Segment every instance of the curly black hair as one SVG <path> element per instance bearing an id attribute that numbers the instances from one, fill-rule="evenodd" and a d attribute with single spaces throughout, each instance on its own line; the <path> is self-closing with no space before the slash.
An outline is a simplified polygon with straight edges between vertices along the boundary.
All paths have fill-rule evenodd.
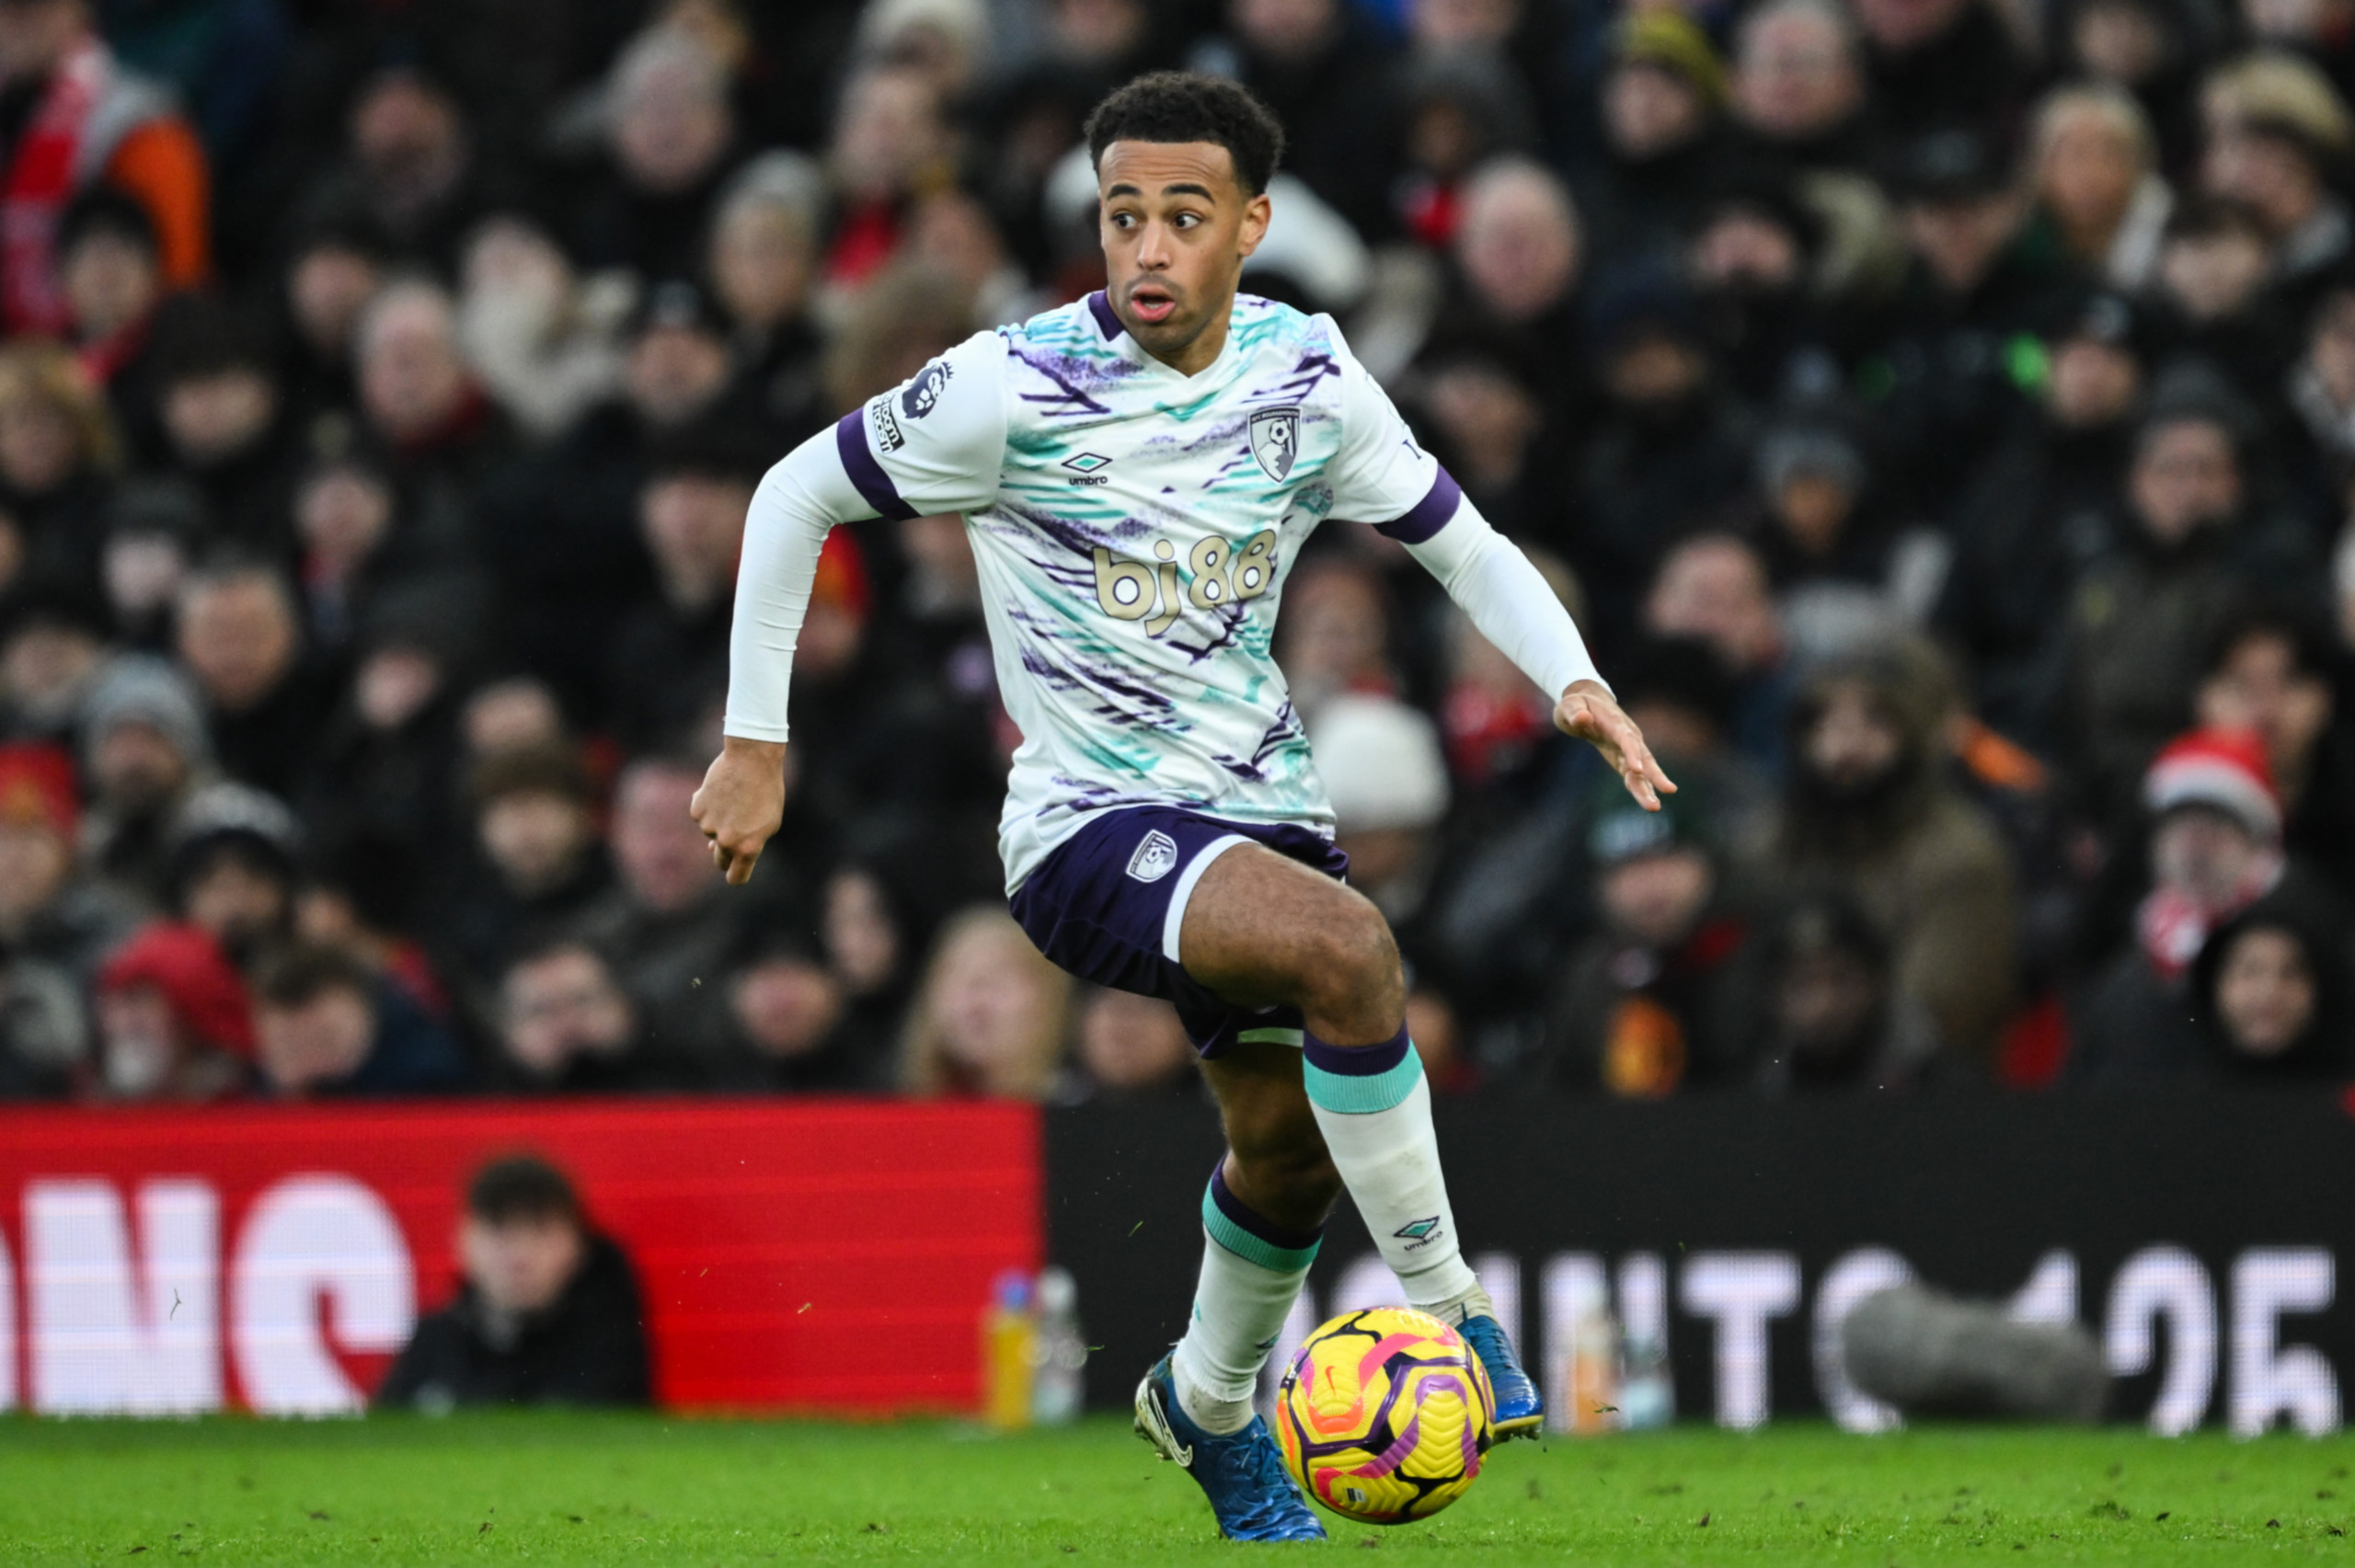
<path id="1" fill-rule="evenodd" d="M 1283 151 L 1283 130 L 1272 112 L 1246 88 L 1229 80 L 1189 72 L 1162 71 L 1141 75 L 1110 94 L 1091 112 L 1085 128 L 1092 162 L 1098 165 L 1105 150 L 1115 140 L 1157 143 L 1212 143 L 1225 147 L 1231 155 L 1238 180 L 1249 196 L 1264 192 Z"/>

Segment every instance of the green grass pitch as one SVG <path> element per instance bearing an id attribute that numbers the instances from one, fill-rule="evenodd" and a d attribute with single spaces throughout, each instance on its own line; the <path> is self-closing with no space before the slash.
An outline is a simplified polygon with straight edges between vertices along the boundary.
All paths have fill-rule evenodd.
<path id="1" fill-rule="evenodd" d="M 1235 1561 L 1236 1549 L 1215 1542 L 1195 1489 L 1109 1418 L 1061 1432 L 994 1438 L 951 1424 L 867 1425 L 741 1423 L 575 1413 L 305 1424 L 0 1421 L 0 1564 L 198 1562 L 247 1565 L 366 1563 L 753 1564 L 800 1560 L 1178 1563 Z M 1338 1525 L 1334 1542 L 1433 1562 L 1586 1564 L 2248 1563 L 2266 1560 L 2355 1562 L 2355 1439 L 2158 1440 L 2136 1433 L 1928 1429 L 1868 1439 L 1799 1425 L 1744 1436 L 1701 1428 L 1599 1440 L 1518 1443 L 1499 1451 L 1466 1499 L 1437 1521 L 1388 1530 Z"/>

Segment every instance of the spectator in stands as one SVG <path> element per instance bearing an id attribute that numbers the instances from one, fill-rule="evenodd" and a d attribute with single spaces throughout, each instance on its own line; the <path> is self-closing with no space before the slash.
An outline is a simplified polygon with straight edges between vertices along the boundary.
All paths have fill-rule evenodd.
<path id="1" fill-rule="evenodd" d="M 574 1186 L 562 1172 L 535 1155 L 511 1155 L 486 1164 L 470 1181 L 456 1238 L 463 1280 L 452 1304 L 423 1318 L 375 1394 L 377 1406 L 437 1412 L 484 1404 L 646 1404 L 652 1393 L 639 1291 L 629 1262 L 616 1243 L 592 1228 Z"/>
<path id="2" fill-rule="evenodd" d="M 2081 86 L 2057 88 L 2039 106 L 2030 153 L 2041 216 L 2052 224 L 2071 258 L 2082 271 L 2120 291 L 2133 292 L 2145 288 L 2156 272 L 2161 236 L 2173 205 L 2173 194 L 2156 171 L 2157 147 L 2148 121 L 2132 97 L 2116 86 Z"/>
<path id="3" fill-rule="evenodd" d="M 2275 247 L 2274 269 L 2277 279 L 2293 284 L 2316 277 L 2344 258 L 2355 243 L 2355 224 L 2345 201 L 2333 189 L 2334 174 L 2355 150 L 2355 117 L 2315 64 L 2293 54 L 2272 52 L 2251 55 L 2211 74 L 2202 87 L 2202 108 L 2211 132 L 2199 171 L 2202 189 L 2246 207 Z"/>
<path id="4" fill-rule="evenodd" d="M 632 280 L 615 274 L 577 276 L 571 260 L 542 227 L 517 213 L 492 216 L 469 236 L 465 249 L 457 330 L 468 363 L 500 406 L 524 434 L 537 441 L 561 436 L 586 409 L 611 396 L 619 388 L 622 362 L 618 331 L 634 295 Z"/>
<path id="5" fill-rule="evenodd" d="M 202 495 L 192 483 L 177 476 L 127 479 L 114 487 L 104 512 L 105 536 L 100 568 L 104 596 L 121 647 L 159 654 L 170 648 L 170 611 L 207 524 Z"/>
<path id="6" fill-rule="evenodd" d="M 2355 897 L 2355 734 L 2346 721 L 2340 690 L 2340 666 L 2325 622 L 2297 601 L 2246 607 L 2232 617 L 2217 637 L 2195 696 L 2194 710 L 2200 727 L 2252 733 L 2261 741 L 2284 812 L 2283 846 L 2327 879 L 2342 897 Z"/>
<path id="7" fill-rule="evenodd" d="M 239 1094 L 252 1083 L 255 1040 L 247 990 L 244 980 L 210 936 L 195 926 L 158 923 L 132 937 L 109 959 L 96 979 L 98 1053 L 85 1090 L 89 1096 L 111 1101 L 206 1102 Z"/>
<path id="8" fill-rule="evenodd" d="M 100 537 L 98 523 L 106 481 L 121 463 L 121 443 L 103 396 L 85 376 L 71 351 L 47 339 L 19 337 L 0 347 L 0 504 L 20 533 L 23 577 L 53 587 L 88 594 L 97 589 Z"/>
<path id="9" fill-rule="evenodd" d="M 1200 1097 L 1194 1048 L 1178 1014 L 1168 1001 L 1102 988 L 1088 994 L 1078 1008 L 1076 1058 L 1091 1098 L 1100 1103 L 1154 1104 L 1181 1096 Z"/>
<path id="10" fill-rule="evenodd" d="M 1769 840 L 1752 858 L 1751 876 L 1760 887 L 1817 887 L 1854 900 L 1891 952 L 1899 988 L 1929 1012 L 1945 1047 L 1965 1062 L 1986 1063 L 2007 1012 L 2014 983 L 2016 877 L 1992 823 L 1947 783 L 1944 763 L 1945 682 L 1926 645 L 1908 642 L 1867 647 L 1814 667 L 1800 685 L 1790 716 L 1790 776 Z"/>
<path id="11" fill-rule="evenodd" d="M 1890 950 L 1868 919 L 1852 905 L 1837 898 L 1809 898 L 1787 909 L 1763 940 L 1761 962 L 1766 994 L 1763 1036 L 1754 1070 L 1757 1088 L 1773 1095 L 1845 1089 L 1888 1090 L 1911 1086 L 1936 1077 L 1941 1059 L 1938 1028 L 1920 1002 L 1898 985 Z"/>
<path id="12" fill-rule="evenodd" d="M 666 1074 L 649 1050 L 635 1007 L 600 953 L 578 939 L 557 936 L 523 945 L 508 961 L 498 990 L 499 1053 L 492 1075 L 496 1085 L 515 1093 L 613 1093 L 684 1086 L 675 1075 Z"/>
<path id="13" fill-rule="evenodd" d="M 1330 555 L 1305 561 L 1287 581 L 1287 612 L 1280 624 L 1281 660 L 1296 711 L 1312 718 L 1324 704 L 1344 693 L 1384 694 L 1396 689 L 1389 660 L 1389 614 L 1381 578 L 1368 562 L 1347 555 Z"/>
<path id="14" fill-rule="evenodd" d="M 1943 127 L 1996 127 L 2018 106 L 2032 77 L 2029 52 L 2007 13 L 1990 0 L 1864 0 L 1855 8 L 1865 40 L 1868 80 L 1882 134 L 1902 140 Z"/>
<path id="15" fill-rule="evenodd" d="M 2050 366 L 2038 418 L 2018 424 L 1949 510 L 1958 552 L 1936 611 L 1936 622 L 1972 662 L 1981 711 L 1996 728 L 2049 752 L 2060 749 L 2060 679 L 2068 607 L 2084 575 L 2113 550 L 2121 527 L 2118 477 L 2127 467 L 2146 380 L 2143 358 L 2151 330 L 2147 316 L 2125 297 L 2105 292 L 2085 297 L 2043 340 Z"/>
<path id="16" fill-rule="evenodd" d="M 181 918 L 208 933 L 240 967 L 247 967 L 291 933 L 303 829 L 292 811 L 277 797 L 234 782 L 217 782 L 192 792 L 174 819 L 170 865 L 173 907 Z"/>
<path id="17" fill-rule="evenodd" d="M 1569 955 L 1549 1000 L 1543 1052 L 1530 1064 L 1535 1080 L 1579 1093 L 1650 1099 L 1739 1079 L 1744 1068 L 1748 1033 L 1760 999 L 1748 922 L 1729 906 L 1698 788 L 1680 790 L 1654 815 L 1595 789 L 1588 805 L 1586 850 L 1600 904 L 1602 929 Z"/>
<path id="18" fill-rule="evenodd" d="M 288 553 L 287 522 L 295 457 L 294 434 L 284 416 L 271 346 L 256 327 L 240 320 L 215 302 L 176 301 L 158 322 L 154 376 L 157 416 L 169 459 L 197 486 L 213 536 L 270 559 Z"/>
<path id="19" fill-rule="evenodd" d="M 170 898 L 169 858 L 172 829 L 194 789 L 211 773 L 211 744 L 196 692 L 174 665 L 145 655 L 123 655 L 110 662 L 92 689 L 85 707 L 81 757 L 92 798 L 80 834 L 86 864 L 98 877 L 150 908 L 163 908 Z"/>
<path id="20" fill-rule="evenodd" d="M 68 332 L 86 377 L 104 390 L 129 452 L 144 463 L 155 463 L 162 454 L 150 346 L 151 328 L 167 292 L 162 258 L 153 219 L 134 198 L 103 184 L 84 192 L 61 215 L 56 239 L 60 285 L 70 323 Z"/>
<path id="21" fill-rule="evenodd" d="M 1761 766 L 1779 773 L 1784 749 L 1784 731 L 1794 676 L 1787 638 L 1772 595 L 1765 564 L 1752 545 L 1732 534 L 1707 532 L 1695 535 L 1672 548 L 1663 560 L 1643 605 L 1644 630 L 1657 636 L 1694 637 L 1713 647 L 1736 684 L 1731 735 L 1736 748 Z"/>
<path id="22" fill-rule="evenodd" d="M 696 269 L 713 194 L 733 159 L 735 134 L 727 64 L 690 29 L 658 25 L 640 33 L 623 52 L 610 73 L 605 166 L 591 181 L 571 219 L 571 250 L 587 267 L 625 269 L 648 280 L 692 276 Z"/>
<path id="23" fill-rule="evenodd" d="M 888 1044 L 862 1031 L 845 1029 L 847 996 L 810 940 L 795 930 L 764 933 L 747 944 L 748 952 L 729 980 L 729 1007 L 741 1057 L 729 1074 L 737 1087 L 787 1093 L 875 1091 L 890 1087 L 894 1063 Z"/>
<path id="24" fill-rule="evenodd" d="M 1453 254 L 1453 300 L 1433 330 L 1439 344 L 1464 341 L 1496 351 L 1520 382 L 1534 390 L 1554 424 L 1567 428 L 1589 400 L 1579 291 L 1587 258 L 1579 213 L 1560 178 L 1531 158 L 1505 155 L 1482 166 L 1466 184 Z"/>
<path id="25" fill-rule="evenodd" d="M 611 885 L 612 870 L 592 816 L 592 785 L 576 747 L 543 741 L 499 747 L 483 754 L 472 767 L 473 842 L 468 869 L 457 878 L 443 925 L 468 983 L 488 986 L 508 967 L 517 940 L 533 930 L 560 928 L 583 913 Z"/>
<path id="26" fill-rule="evenodd" d="M 687 809 L 703 770 L 694 762 L 658 754 L 640 758 L 625 768 L 615 784 L 610 842 L 619 884 L 584 909 L 576 929 L 608 956 L 649 1028 L 654 1050 L 668 1072 L 707 1073 L 726 1056 L 728 1045 L 720 983 L 737 936 L 737 905 L 718 896 L 726 885 L 713 872 L 707 846 Z"/>
<path id="27" fill-rule="evenodd" d="M 507 452 L 508 436 L 504 421 L 466 366 L 459 349 L 454 302 L 438 283 L 413 278 L 390 282 L 372 300 L 356 326 L 354 349 L 359 407 L 373 435 L 393 457 L 396 477 L 424 491 L 442 486 L 461 488 L 477 482 Z"/>
<path id="28" fill-rule="evenodd" d="M 1410 950 L 1412 923 L 1423 905 L 1435 868 L 1435 831 L 1448 810 L 1450 780 L 1436 728 L 1420 712 L 1392 697 L 1344 692 L 1318 706 L 1307 728 L 1336 817 L 1335 845 L 1350 857 L 1350 885 L 1376 903 Z"/>
<path id="29" fill-rule="evenodd" d="M 2355 1040 L 2349 1036 L 2349 978 L 2344 907 L 2284 888 L 2256 902 L 2220 927 L 2204 946 L 2189 978 L 2190 1008 L 2202 1025 L 2208 1049 L 2198 1064 L 2212 1081 L 2261 1082 L 2342 1082 L 2355 1068 Z"/>
<path id="30" fill-rule="evenodd" d="M 74 589 L 31 585 L 0 606 L 0 730 L 17 738 L 63 743 L 70 739 L 80 709 L 106 663 L 106 625 L 103 606 Z"/>
<path id="31" fill-rule="evenodd" d="M 828 877 L 822 895 L 819 933 L 827 968 L 843 993 L 846 1008 L 842 1031 L 860 1037 L 865 1049 L 889 1054 L 897 1047 L 902 1018 L 915 983 L 914 968 L 931 943 L 930 918 L 939 885 L 931 845 L 911 844 L 892 853 L 874 853 L 840 864 Z"/>
<path id="32" fill-rule="evenodd" d="M 907 202 L 916 194 L 945 183 L 954 143 L 936 84 L 920 68 L 881 61 L 856 68 L 843 86 L 826 159 L 840 208 L 824 262 L 824 278 L 836 291 L 856 292 L 887 266 L 900 244 Z"/>
<path id="33" fill-rule="evenodd" d="M 1673 9 L 1633 12 L 1613 29 L 1612 62 L 1600 88 L 1601 128 L 1605 155 L 1582 189 L 1601 244 L 1630 256 L 1677 242 L 1694 223 L 1727 146 L 1718 124 L 1726 97 L 1725 71 L 1706 34 L 1686 16 Z"/>
<path id="34" fill-rule="evenodd" d="M 0 744 L 0 952 L 51 964 L 77 982 L 86 981 L 104 956 L 138 923 L 137 907 L 117 891 L 77 876 L 76 851 L 79 809 L 72 755 L 62 748 L 34 743 Z"/>
<path id="35" fill-rule="evenodd" d="M 761 155 L 738 170 L 720 195 L 711 231 L 708 269 L 717 300 L 732 323 L 737 384 L 729 400 L 733 407 L 771 426 L 792 441 L 823 420 L 819 375 L 821 339 L 809 314 L 820 265 L 819 244 L 824 208 L 824 175 L 812 159 L 781 148 Z"/>
<path id="36" fill-rule="evenodd" d="M 451 86 L 414 62 L 388 65 L 360 84 L 350 98 L 346 132 L 348 145 L 342 163 L 322 177 L 296 209 L 297 224 L 316 233 L 323 226 L 366 224 L 400 259 L 439 267 L 451 265 L 463 237 L 479 217 L 486 196 L 482 152 Z"/>
<path id="37" fill-rule="evenodd" d="M 1737 28 L 1731 99 L 1740 125 L 1761 149 L 1800 168 L 1848 169 L 1866 165 L 1870 155 L 1865 122 L 1865 91 L 1855 26 L 1846 11 L 1824 0 L 1771 0 L 1745 13 Z"/>
<path id="38" fill-rule="evenodd" d="M 176 621 L 177 652 L 206 704 L 208 726 L 219 764 L 232 779 L 282 796 L 293 792 L 310 743 L 329 712 L 334 693 L 327 673 L 305 655 L 300 615 L 288 582 L 277 568 L 256 560 L 229 558 L 200 568 L 184 579 L 178 594 Z"/>
<path id="39" fill-rule="evenodd" d="M 1072 981 L 1040 955 L 1003 908 L 986 905 L 967 910 L 946 923 L 912 1007 L 901 1047 L 899 1083 L 912 1094 L 997 1097 L 1046 1101 L 1058 1092 L 1063 1060 Z"/>
<path id="40" fill-rule="evenodd" d="M 385 245 L 373 224 L 363 219 L 346 218 L 315 221 L 293 243 L 282 273 L 285 313 L 291 324 L 295 362 L 290 371 L 290 406 L 304 417 L 350 407 L 356 400 L 351 373 L 352 349 L 361 318 L 384 282 Z"/>
<path id="41" fill-rule="evenodd" d="M 604 709 L 624 745 L 657 745 L 677 727 L 679 714 L 725 695 L 736 571 L 749 503 L 772 454 L 753 433 L 720 428 L 683 430 L 668 438 L 651 453 L 638 498 L 638 527 L 653 566 L 661 597 L 610 630 L 610 694 Z"/>
<path id="42" fill-rule="evenodd" d="M 470 1074 L 455 1041 L 426 1018 L 397 987 L 376 975 L 360 959 L 338 948 L 297 944 L 280 950 L 260 966 L 254 986 L 255 1032 L 258 1066 L 268 1093 L 283 1099 L 449 1093 L 466 1087 Z"/>
<path id="43" fill-rule="evenodd" d="M 2067 679 L 2075 755 L 2084 783 L 2109 810 L 2120 810 L 2154 752 L 2188 720 L 2201 658 L 2234 604 L 2252 587 L 2293 581 L 2307 550 L 2296 523 L 2255 509 L 2244 469 L 2254 414 L 2229 388 L 2200 366 L 2163 378 L 2138 434 L 2125 488 L 2131 525 L 2121 530 L 2107 557 L 2085 572 L 2070 619 Z"/>
<path id="44" fill-rule="evenodd" d="M 86 0 L 12 0 L 0 17 L 0 86 L 21 107 L 4 152 L 19 242 L 0 263 L 0 318 L 11 333 L 63 334 L 71 324 L 54 246 L 58 220 L 79 191 L 101 182 L 129 193 L 144 206 L 161 242 L 166 280 L 178 288 L 201 281 L 210 266 L 208 173 L 204 155 L 190 127 L 172 109 L 167 90 L 120 63 L 99 35 Z"/>
<path id="45" fill-rule="evenodd" d="M 2072 1005 L 2071 1077 L 2092 1083 L 2125 1083 L 2145 1077 L 2154 1065 L 2196 1059 L 2201 1047 L 2187 1001 L 2186 974 L 2214 932 L 2237 913 L 2285 884 L 2301 899 L 2321 897 L 2303 871 L 2292 876 L 2280 847 L 2282 810 L 2260 742 L 2236 732 L 2196 731 L 2176 738 L 2154 760 L 2143 780 L 2142 801 L 2152 819 L 2149 845 L 2149 888 L 2134 912 L 2132 944 L 2096 976 Z"/>

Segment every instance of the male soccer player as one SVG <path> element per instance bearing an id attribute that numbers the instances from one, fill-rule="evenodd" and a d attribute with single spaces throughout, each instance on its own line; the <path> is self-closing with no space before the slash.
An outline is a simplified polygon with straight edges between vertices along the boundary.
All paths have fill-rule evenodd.
<path id="1" fill-rule="evenodd" d="M 1491 639 L 1557 701 L 1557 726 L 1596 745 L 1647 808 L 1672 786 L 1594 670 L 1576 628 L 1539 573 L 1466 502 L 1346 347 L 1334 322 L 1236 292 L 1242 265 L 1266 235 L 1281 128 L 1245 89 L 1200 75 L 1156 73 L 1114 92 L 1089 119 L 1109 287 L 1077 303 L 969 339 L 790 454 L 764 479 L 750 510 L 736 605 L 725 744 L 693 807 L 729 881 L 743 882 L 782 813 L 787 670 L 825 532 L 839 521 L 962 512 L 979 568 L 1004 702 L 1021 731 L 1000 838 L 1014 914 L 1046 955 L 1086 979 L 1172 1000 L 1201 1055 L 1230 1145 L 1203 1198 L 1204 1255 L 1189 1329 L 1137 1390 L 1138 1430 L 1194 1476 L 1233 1539 L 1322 1539 L 1251 1404 L 1258 1374 L 1315 1253 L 1324 1218 L 1344 1185 L 1414 1305 L 1459 1326 L 1490 1373 L 1501 1436 L 1534 1432 L 1543 1406 L 1462 1253 L 1441 1169 L 1426 1082 L 1405 1028 L 1401 960 L 1382 915 L 1345 884 L 1329 808 L 1269 645 L 1284 576 L 1310 532 L 1328 518 L 1371 524 L 1405 544 Z"/>

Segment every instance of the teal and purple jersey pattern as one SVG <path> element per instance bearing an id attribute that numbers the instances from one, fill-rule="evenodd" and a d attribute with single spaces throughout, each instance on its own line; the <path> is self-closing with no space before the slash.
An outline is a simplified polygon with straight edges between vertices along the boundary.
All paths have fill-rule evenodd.
<path id="1" fill-rule="evenodd" d="M 1331 813 L 1271 647 L 1285 573 L 1311 532 L 1329 516 L 1371 522 L 1412 543 L 1428 537 L 1453 516 L 1459 495 L 1344 345 L 1333 322 L 1260 299 L 1238 297 L 1219 360 L 1190 378 L 1141 351 L 1098 293 L 1020 325 L 977 335 L 842 421 L 836 440 L 845 470 L 867 503 L 886 517 L 961 512 L 977 563 L 1004 703 L 1021 733 L 1000 831 L 1010 891 L 1053 848 L 1106 808 L 1176 806 L 1242 823 L 1300 824 L 1329 834 Z"/>

